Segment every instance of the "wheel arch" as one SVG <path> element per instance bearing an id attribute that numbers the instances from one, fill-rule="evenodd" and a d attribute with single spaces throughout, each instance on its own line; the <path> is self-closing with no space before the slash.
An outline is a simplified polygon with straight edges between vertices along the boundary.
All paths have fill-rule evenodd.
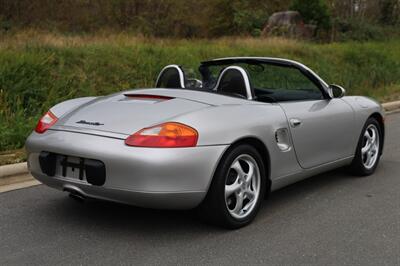
<path id="1" fill-rule="evenodd" d="M 271 176 L 271 165 L 270 154 L 268 149 L 265 143 L 258 138 L 253 136 L 248 136 L 236 140 L 230 144 L 228 148 L 225 150 L 220 159 L 217 165 L 221 162 L 226 155 L 235 147 L 242 144 L 247 144 L 255 148 L 260 154 L 262 158 L 266 174 L 265 179 L 266 177 L 267 185 L 267 195 L 268 195 L 271 189 L 271 183 L 272 185 Z"/>

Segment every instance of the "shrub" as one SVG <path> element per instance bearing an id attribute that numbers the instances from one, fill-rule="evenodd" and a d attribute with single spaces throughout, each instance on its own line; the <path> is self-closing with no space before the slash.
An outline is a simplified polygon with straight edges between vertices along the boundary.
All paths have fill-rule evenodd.
<path id="1" fill-rule="evenodd" d="M 336 41 L 346 41 L 350 40 L 361 41 L 369 41 L 373 40 L 378 41 L 387 39 L 387 36 L 396 36 L 397 29 L 393 27 L 383 27 L 377 24 L 373 24 L 365 21 L 361 21 L 357 19 L 350 19 L 346 20 L 336 20 L 334 28 L 337 36 Z"/>
<path id="2" fill-rule="evenodd" d="M 329 30 L 331 23 L 331 17 L 328 6 L 325 0 L 306 0 L 308 1 L 300 0 L 294 0 L 290 9 L 300 12 L 304 19 L 306 23 L 313 24 L 317 25 L 319 29 Z"/>

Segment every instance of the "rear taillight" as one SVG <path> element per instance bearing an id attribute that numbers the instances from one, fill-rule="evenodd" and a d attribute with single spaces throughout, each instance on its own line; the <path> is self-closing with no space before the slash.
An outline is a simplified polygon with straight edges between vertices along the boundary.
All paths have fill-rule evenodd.
<path id="1" fill-rule="evenodd" d="M 145 128 L 131 135 L 125 140 L 125 144 L 129 146 L 146 147 L 168 148 L 181 147 L 192 147 L 196 146 L 198 138 L 198 132 L 194 129 L 186 125 L 180 123 L 172 122 L 165 123 L 155 126 L 149 128 Z"/>
<path id="2" fill-rule="evenodd" d="M 39 120 L 39 121 L 35 129 L 36 132 L 41 134 L 42 133 L 43 133 L 57 122 L 58 119 L 57 118 L 54 114 L 49 111 Z"/>

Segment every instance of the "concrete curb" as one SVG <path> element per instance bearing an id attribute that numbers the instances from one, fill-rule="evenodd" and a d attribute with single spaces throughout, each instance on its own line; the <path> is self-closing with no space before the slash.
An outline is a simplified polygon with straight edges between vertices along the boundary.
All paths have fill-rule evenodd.
<path id="1" fill-rule="evenodd" d="M 400 109 L 400 101 L 393 101 L 395 102 L 390 102 L 382 104 L 382 105 L 386 112 L 390 112 L 394 111 L 398 109 Z"/>
<path id="2" fill-rule="evenodd" d="M 13 164 L 8 165 L 0 166 L 0 178 L 18 175 L 22 174 L 26 174 L 28 172 L 27 163 L 25 162 L 21 163 Z"/>
<path id="3" fill-rule="evenodd" d="M 25 163 L 18 163 L 16 164 L 15 164 L 0 166 L 0 178 L 13 176 L 20 175 L 28 173 L 27 164 Z M 400 101 L 393 101 L 395 102 L 391 102 L 382 104 L 382 105 L 386 112 L 390 113 L 395 111 L 400 110 Z"/>

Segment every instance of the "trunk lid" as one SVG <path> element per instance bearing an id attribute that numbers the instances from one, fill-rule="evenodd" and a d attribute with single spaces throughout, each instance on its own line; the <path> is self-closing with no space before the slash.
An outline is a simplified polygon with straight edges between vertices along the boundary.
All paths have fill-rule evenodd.
<path id="1" fill-rule="evenodd" d="M 52 129 L 80 132 L 96 132 L 96 134 L 113 136 L 115 134 L 130 135 L 143 128 L 151 126 L 168 121 L 172 121 L 175 117 L 211 106 L 210 104 L 192 99 L 186 99 L 170 93 L 163 94 L 151 92 L 153 90 L 136 90 L 134 91 L 115 94 L 110 96 L 102 97 L 81 106 L 75 110 L 61 117 Z M 154 97 L 158 95 L 164 97 Z"/>

